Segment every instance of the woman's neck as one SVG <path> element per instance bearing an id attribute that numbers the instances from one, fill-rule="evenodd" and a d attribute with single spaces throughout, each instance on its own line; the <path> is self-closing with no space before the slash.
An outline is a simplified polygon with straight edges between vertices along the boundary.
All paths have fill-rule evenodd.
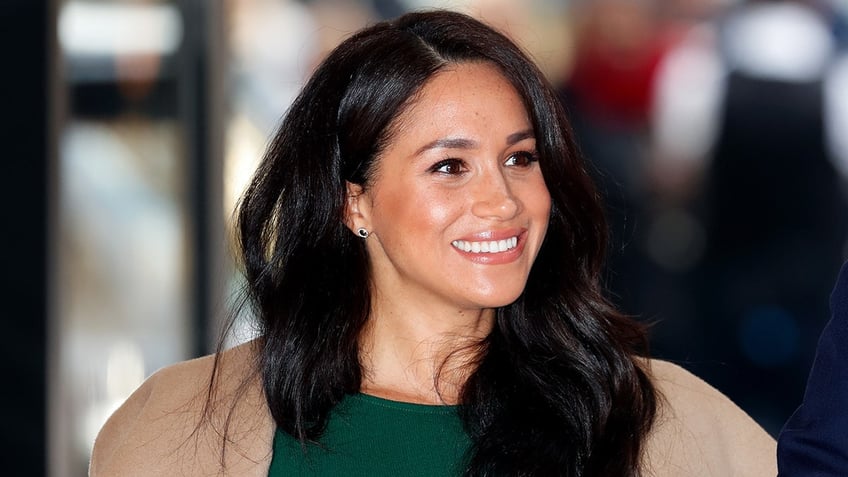
<path id="1" fill-rule="evenodd" d="M 360 341 L 360 358 L 364 372 L 361 389 L 363 393 L 394 400 L 427 404 L 457 404 L 466 380 L 476 367 L 480 341 L 488 335 L 493 326 L 494 310 L 441 310 L 388 306 L 384 303 L 373 310 Z"/>

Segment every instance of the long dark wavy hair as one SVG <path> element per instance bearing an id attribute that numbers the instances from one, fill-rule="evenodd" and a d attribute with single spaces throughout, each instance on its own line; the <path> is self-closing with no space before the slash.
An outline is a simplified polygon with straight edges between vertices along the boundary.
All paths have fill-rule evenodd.
<path id="1" fill-rule="evenodd" d="M 411 13 L 364 29 L 343 42 L 320 64 L 286 115 L 238 209 L 238 232 L 250 301 L 255 308 L 260 328 L 258 368 L 268 405 L 278 428 L 304 443 L 320 441 L 331 410 L 347 395 L 359 392 L 363 374 L 359 356 L 359 339 L 370 313 L 370 267 L 364 243 L 345 226 L 346 181 L 368 188 L 383 149 L 391 139 L 395 119 L 416 97 L 423 84 L 444 68 L 456 63 L 485 62 L 495 66 L 519 93 L 533 124 L 543 176 L 553 203 L 547 234 L 522 295 L 510 305 L 497 309 L 494 329 L 479 345 L 476 365 L 460 395 L 461 417 L 473 443 L 464 469 L 468 476 L 639 476 L 644 441 L 652 425 L 659 397 L 637 356 L 646 351 L 643 326 L 616 311 L 603 296 L 599 281 L 606 245 L 606 225 L 598 195 L 576 149 L 564 111 L 550 85 L 527 55 L 504 35 L 463 14 L 441 11 Z"/>

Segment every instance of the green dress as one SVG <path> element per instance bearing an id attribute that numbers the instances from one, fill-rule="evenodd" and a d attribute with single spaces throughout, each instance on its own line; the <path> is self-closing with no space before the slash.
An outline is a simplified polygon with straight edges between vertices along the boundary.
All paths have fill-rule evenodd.
<path id="1" fill-rule="evenodd" d="M 320 445 L 307 445 L 305 454 L 300 443 L 279 429 L 275 435 L 269 477 L 298 476 L 367 476 L 371 477 L 390 476 L 457 476 L 463 473 L 466 452 L 470 446 L 470 440 L 462 428 L 457 406 L 424 405 L 393 401 L 359 393 L 345 398 L 332 412 Z"/>

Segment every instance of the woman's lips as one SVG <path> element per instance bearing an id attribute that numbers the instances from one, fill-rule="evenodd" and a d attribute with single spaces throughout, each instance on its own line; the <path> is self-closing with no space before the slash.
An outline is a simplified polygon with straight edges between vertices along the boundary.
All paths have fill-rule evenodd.
<path id="1" fill-rule="evenodd" d="M 527 232 L 525 230 L 520 232 L 512 231 L 510 236 L 502 233 L 496 234 L 482 234 L 487 236 L 487 240 L 455 240 L 451 243 L 454 249 L 462 256 L 476 263 L 487 264 L 503 264 L 512 262 L 516 260 L 521 256 L 526 243 Z"/>
<path id="2" fill-rule="evenodd" d="M 456 248 L 464 252 L 479 253 L 501 253 L 517 247 L 518 241 L 518 236 L 514 236 L 509 238 L 499 240 L 481 241 L 476 241 L 454 240 L 451 244 Z"/>

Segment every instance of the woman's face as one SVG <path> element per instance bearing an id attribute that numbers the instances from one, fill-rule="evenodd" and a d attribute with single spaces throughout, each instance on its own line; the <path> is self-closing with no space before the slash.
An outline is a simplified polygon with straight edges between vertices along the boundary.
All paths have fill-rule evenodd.
<path id="1" fill-rule="evenodd" d="M 384 297 L 416 303 L 426 307 L 443 306 L 458 310 L 492 308 L 510 304 L 521 294 L 546 232 L 551 204 L 536 155 L 536 141 L 530 119 L 517 92 L 495 67 L 484 63 L 467 63 L 449 67 L 430 79 L 412 105 L 398 119 L 394 136 L 377 160 L 375 177 L 363 193 L 353 186 L 348 212 L 350 228 L 366 227 L 371 234 L 366 240 L 378 300 Z"/>

